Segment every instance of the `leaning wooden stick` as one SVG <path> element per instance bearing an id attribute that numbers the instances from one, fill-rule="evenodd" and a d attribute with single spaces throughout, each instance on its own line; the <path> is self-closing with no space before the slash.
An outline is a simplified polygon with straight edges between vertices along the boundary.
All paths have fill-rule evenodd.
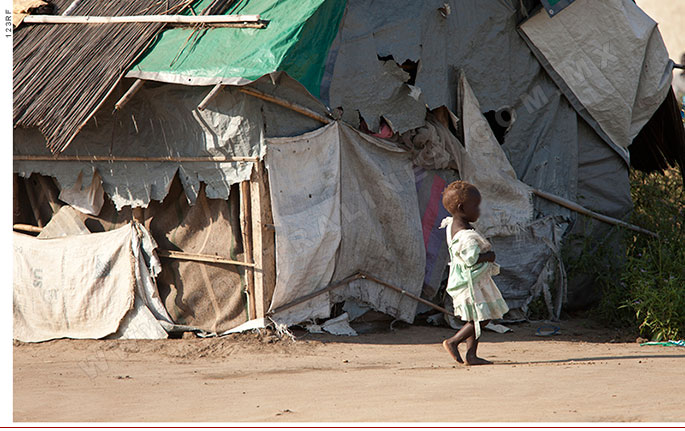
<path id="1" fill-rule="evenodd" d="M 294 111 L 325 124 L 328 124 L 334 120 L 323 116 L 308 108 L 262 92 L 261 91 L 246 87 L 241 87 L 238 91 L 252 96 L 278 105 Z"/>
<path id="2" fill-rule="evenodd" d="M 454 313 L 451 312 L 446 309 L 406 291 L 406 290 L 400 288 L 387 283 L 381 280 L 362 271 L 358 273 L 362 279 L 367 279 L 390 289 L 398 292 L 408 297 L 426 305 L 438 311 L 457 317 Z"/>
<path id="3" fill-rule="evenodd" d="M 223 85 L 221 84 L 216 84 L 208 94 L 200 103 L 197 107 L 198 110 L 203 111 L 206 107 L 211 101 L 219 92 L 222 89 Z"/>
<path id="4" fill-rule="evenodd" d="M 588 216 L 607 223 L 624 227 L 631 230 L 658 238 L 658 234 L 615 218 L 610 217 L 590 210 L 576 203 L 566 199 L 537 189 L 533 189 L 533 193 L 538 196 L 545 199 L 567 208 L 578 213 Z"/>
<path id="5" fill-rule="evenodd" d="M 322 294 L 344 285 L 352 281 L 359 279 L 368 279 L 384 287 L 398 292 L 410 298 L 426 305 L 440 312 L 456 317 L 458 316 L 444 308 L 433 303 L 408 292 L 405 290 L 385 282 L 369 274 L 359 270 L 358 272 L 346 278 L 319 290 L 303 296 L 290 302 L 280 306 L 266 314 L 268 315 L 272 315 L 283 311 L 312 299 Z"/>
<path id="6" fill-rule="evenodd" d="M 240 156 L 232 157 L 216 156 L 194 157 L 173 156 L 161 157 L 143 157 L 121 156 L 56 156 L 58 157 L 39 155 L 14 155 L 12 160 L 17 161 L 69 161 L 92 162 L 200 162 L 219 163 L 242 162 L 256 162 L 260 159 L 257 157 L 246 157 Z"/>
<path id="7" fill-rule="evenodd" d="M 352 275 L 321 289 L 311 293 L 303 296 L 285 304 L 277 307 L 265 314 L 272 315 L 293 307 L 316 297 L 322 294 L 330 291 L 334 289 L 342 286 L 352 281 L 363 277 L 359 272 Z"/>

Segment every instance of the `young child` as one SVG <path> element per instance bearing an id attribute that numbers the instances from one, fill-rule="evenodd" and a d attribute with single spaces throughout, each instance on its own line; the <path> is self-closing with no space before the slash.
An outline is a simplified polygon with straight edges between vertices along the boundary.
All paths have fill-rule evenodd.
<path id="1" fill-rule="evenodd" d="M 464 363 L 457 347 L 466 340 L 467 351 L 465 359 L 468 365 L 490 364 L 491 362 L 477 356 L 478 339 L 481 331 L 481 326 L 485 326 L 492 319 L 500 318 L 509 310 L 491 276 L 499 274 L 499 266 L 495 262 L 495 254 L 491 249 L 491 244 L 470 225 L 480 217 L 481 195 L 475 186 L 463 181 L 456 181 L 449 184 L 443 192 L 443 204 L 452 216 L 444 219 L 441 226 L 446 228 L 446 234 L 450 256 L 450 266 L 447 291 L 453 299 L 454 313 L 467 322 L 453 337 L 443 341 L 443 346 L 457 362 Z"/>

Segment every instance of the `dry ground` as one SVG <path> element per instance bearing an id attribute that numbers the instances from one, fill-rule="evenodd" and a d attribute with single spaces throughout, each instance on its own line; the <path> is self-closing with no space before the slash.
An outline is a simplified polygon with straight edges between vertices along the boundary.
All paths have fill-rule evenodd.
<path id="1" fill-rule="evenodd" d="M 121 340 L 60 340 L 36 344 L 16 343 L 14 349 L 14 421 L 458 421 L 685 421 L 685 348 L 644 346 L 597 327 L 585 319 L 561 322 L 562 335 L 542 338 L 533 335 L 538 324 L 513 325 L 514 333 L 500 334 L 484 331 L 481 350 L 484 357 L 496 361 L 496 365 L 470 368 L 455 364 L 440 345 L 441 340 L 453 333 L 448 328 L 408 326 L 390 331 L 387 324 L 354 338 L 300 333 L 296 343 L 266 334 L 239 334 L 219 339 Z"/>

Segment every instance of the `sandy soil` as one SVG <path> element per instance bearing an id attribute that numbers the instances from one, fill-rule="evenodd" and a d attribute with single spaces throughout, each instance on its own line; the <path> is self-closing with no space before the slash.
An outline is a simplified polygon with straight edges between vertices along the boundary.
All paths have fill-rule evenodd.
<path id="1" fill-rule="evenodd" d="M 562 334 L 547 338 L 533 336 L 538 324 L 513 325 L 514 333 L 500 334 L 484 331 L 481 354 L 497 363 L 493 366 L 467 367 L 454 363 L 439 343 L 453 332 L 445 327 L 407 326 L 390 331 L 386 324 L 357 337 L 338 337 L 297 332 L 298 341 L 282 340 L 268 334 L 240 334 L 219 339 L 177 339 L 158 341 L 128 340 L 60 340 L 36 344 L 14 343 L 14 421 L 443 421 L 685 421 L 685 349 L 674 347 L 643 346 L 581 320 L 561 322 Z"/>

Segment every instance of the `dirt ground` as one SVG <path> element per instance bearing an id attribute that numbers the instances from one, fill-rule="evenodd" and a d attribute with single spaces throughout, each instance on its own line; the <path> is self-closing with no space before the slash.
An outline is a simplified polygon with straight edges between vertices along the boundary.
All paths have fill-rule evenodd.
<path id="1" fill-rule="evenodd" d="M 533 336 L 539 323 L 512 324 L 513 333 L 501 334 L 484 331 L 481 346 L 481 355 L 496 362 L 492 366 L 466 367 L 454 363 L 439 343 L 454 332 L 447 328 L 409 325 L 391 330 L 386 323 L 357 328 L 363 333 L 354 338 L 296 332 L 297 341 L 281 340 L 270 334 L 239 334 L 217 339 L 127 340 L 59 340 L 35 344 L 14 344 L 14 421 L 246 421 L 255 422 L 278 421 L 424 421 L 428 422 L 515 421 L 685 421 L 685 348 L 638 345 L 634 340 L 601 328 L 586 320 L 561 321 L 561 334 L 548 337 Z"/>

